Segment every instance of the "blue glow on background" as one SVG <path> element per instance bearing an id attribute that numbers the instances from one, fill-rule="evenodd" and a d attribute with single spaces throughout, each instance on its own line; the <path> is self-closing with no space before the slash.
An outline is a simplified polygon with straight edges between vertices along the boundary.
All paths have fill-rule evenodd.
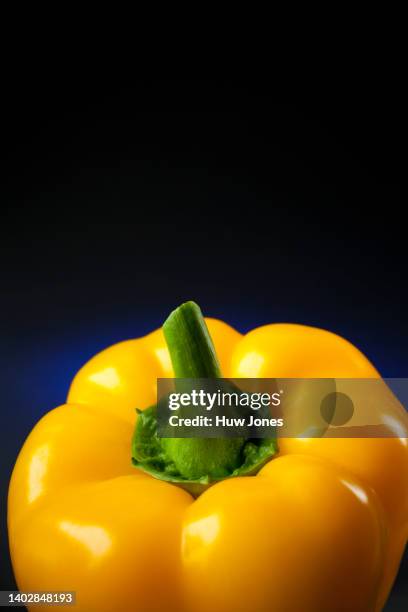
<path id="1" fill-rule="evenodd" d="M 34 338 L 8 355 L 6 372 L 2 383 L 7 389 L 7 394 L 13 420 L 17 417 L 27 422 L 34 422 L 43 414 L 52 408 L 64 402 L 71 380 L 84 363 L 98 352 L 119 341 L 142 336 L 159 327 L 163 319 L 150 313 L 142 320 L 135 321 L 123 319 L 114 323 L 88 323 L 80 329 L 62 330 L 38 341 Z M 358 346 L 376 366 L 384 377 L 405 377 L 408 373 L 403 360 L 401 347 L 396 346 L 391 347 L 382 341 L 381 337 L 374 338 L 369 328 L 357 331 L 350 326 L 341 329 L 337 326 L 333 331 L 342 335 Z M 263 313 L 256 315 L 249 312 L 241 313 L 235 308 L 232 317 L 227 308 L 219 308 L 218 318 L 225 320 L 243 333 L 255 327 L 271 322 L 273 318 Z M 327 322 L 316 319 L 308 324 L 327 328 Z M 307 322 L 298 318 L 297 322 Z"/>

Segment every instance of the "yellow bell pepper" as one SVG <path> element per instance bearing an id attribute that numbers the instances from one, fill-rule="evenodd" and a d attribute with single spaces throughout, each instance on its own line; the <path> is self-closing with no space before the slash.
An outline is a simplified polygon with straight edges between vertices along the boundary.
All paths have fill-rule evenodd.
<path id="1" fill-rule="evenodd" d="M 227 478 L 211 487 L 196 499 L 182 488 L 151 476 L 131 464 L 131 441 L 136 419 L 135 408 L 146 409 L 156 401 L 156 378 L 173 377 L 177 358 L 169 352 L 161 328 L 142 338 L 118 343 L 93 357 L 74 377 L 66 403 L 45 415 L 29 435 L 17 459 L 9 488 L 8 521 L 11 556 L 18 587 L 23 591 L 76 591 L 76 609 L 86 612 L 127 610 L 142 612 L 322 612 L 346 610 L 368 612 L 382 609 L 396 575 L 408 534 L 408 468 L 407 423 L 400 420 L 400 437 L 368 439 L 279 439 L 279 451 L 255 476 Z M 380 376 L 365 356 L 349 342 L 327 331 L 299 325 L 273 324 L 258 328 L 243 336 L 222 321 L 205 319 L 225 378 L 305 378 L 328 377 L 367 378 Z"/>

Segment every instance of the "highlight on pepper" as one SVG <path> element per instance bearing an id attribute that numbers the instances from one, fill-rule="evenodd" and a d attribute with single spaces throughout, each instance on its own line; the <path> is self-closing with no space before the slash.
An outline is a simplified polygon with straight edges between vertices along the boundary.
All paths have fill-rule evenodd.
<path id="1" fill-rule="evenodd" d="M 8 528 L 11 558 L 19 590 L 75 593 L 73 609 L 86 612 L 127 610 L 137 612 L 316 612 L 336 611 L 375 612 L 383 609 L 397 573 L 408 535 L 408 428 L 405 412 L 384 421 L 392 435 L 381 437 L 250 437 L 159 437 L 157 379 L 173 379 L 181 394 L 183 379 L 323 379 L 381 379 L 377 370 L 355 346 L 330 331 L 294 324 L 269 324 L 242 335 L 222 321 L 203 317 L 197 304 L 188 301 L 171 313 L 161 328 L 142 338 L 117 343 L 96 355 L 78 371 L 71 385 L 66 403 L 47 413 L 32 430 L 19 453 L 10 482 L 8 502 Z M 40 602 L 28 609 L 46 610 Z"/>

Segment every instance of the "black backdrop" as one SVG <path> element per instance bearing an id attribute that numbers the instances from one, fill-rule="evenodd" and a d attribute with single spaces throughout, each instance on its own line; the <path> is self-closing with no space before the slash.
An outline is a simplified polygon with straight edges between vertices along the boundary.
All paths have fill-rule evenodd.
<path id="1" fill-rule="evenodd" d="M 5 97 L 6 109 L 2 116 L 3 149 L 6 156 L 1 233 L 2 392 L 1 503 L 4 536 L 6 491 L 12 465 L 24 438 L 41 415 L 64 400 L 70 379 L 84 361 L 107 344 L 142 334 L 160 325 L 170 309 L 187 299 L 195 299 L 208 315 L 223 318 L 242 331 L 272 321 L 292 321 L 326 327 L 351 339 L 370 357 L 384 376 L 407 376 L 406 225 L 401 211 L 406 205 L 406 101 L 393 97 L 331 96 L 280 103 L 275 94 L 259 83 L 239 84 L 208 81 L 136 83 L 131 89 L 88 85 L 83 82 L 41 83 L 38 79 L 10 83 Z M 388 610 L 408 603 L 407 564 L 402 567 Z M 14 587 L 5 537 L 1 547 L 2 588 Z"/>

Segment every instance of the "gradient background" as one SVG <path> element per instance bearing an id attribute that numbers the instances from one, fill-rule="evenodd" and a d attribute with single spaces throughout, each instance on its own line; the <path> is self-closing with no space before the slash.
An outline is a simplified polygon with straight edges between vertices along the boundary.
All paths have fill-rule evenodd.
<path id="1" fill-rule="evenodd" d="M 287 321 L 322 326 L 347 337 L 366 353 L 385 377 L 408 377 L 407 356 L 406 224 L 401 215 L 406 204 L 407 125 L 406 102 L 388 92 L 388 97 L 329 96 L 287 104 L 277 102 L 277 95 L 262 84 L 203 81 L 160 81 L 138 83 L 127 89 L 74 82 L 42 82 L 38 78 L 10 83 L 2 117 L 3 147 L 7 155 L 1 230 L 1 387 L 3 402 L 1 421 L 1 589 L 15 589 L 5 534 L 7 485 L 20 445 L 38 419 L 48 410 L 64 402 L 70 381 L 81 365 L 96 352 L 117 341 L 141 335 L 159 326 L 170 310 L 186 299 L 195 299 L 207 315 L 222 318 L 243 332 L 268 322 Z M 387 610 L 396 610 L 408 605 L 408 562 L 404 561 Z"/>

